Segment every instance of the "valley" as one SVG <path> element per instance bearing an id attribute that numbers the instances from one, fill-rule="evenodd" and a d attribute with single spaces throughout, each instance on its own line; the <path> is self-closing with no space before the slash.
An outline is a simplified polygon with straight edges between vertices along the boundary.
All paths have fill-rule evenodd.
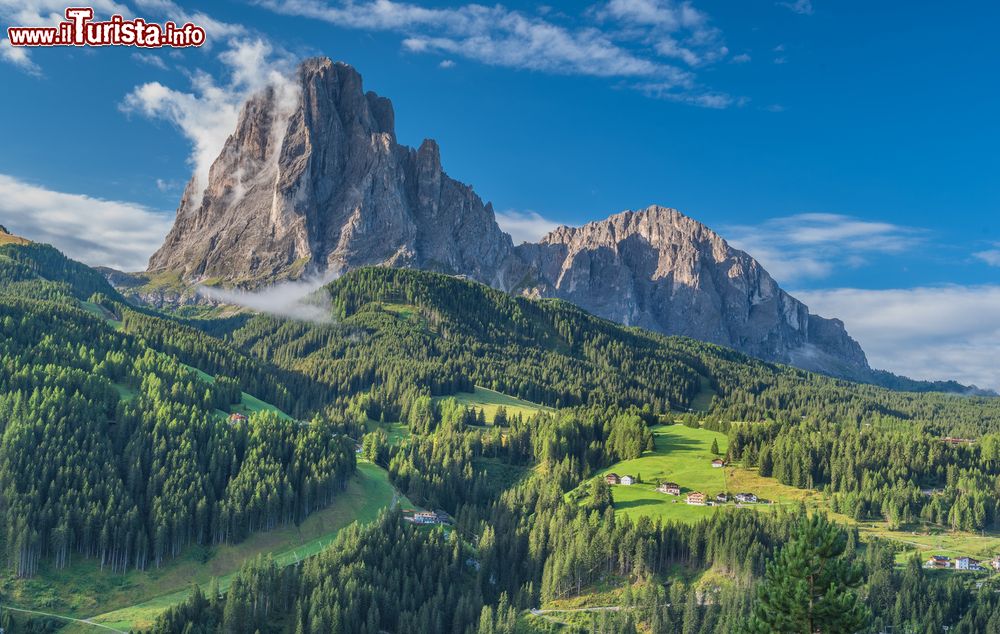
<path id="1" fill-rule="evenodd" d="M 42 570 L 36 579 L 22 581 L 8 576 L 0 582 L 0 589 L 11 606 L 53 613 L 94 622 L 122 631 L 149 627 L 164 610 L 183 601 L 189 596 L 192 582 L 207 588 L 215 578 L 224 592 L 244 562 L 259 556 L 271 557 L 279 565 L 292 565 L 316 554 L 329 545 L 342 528 L 352 523 L 373 521 L 381 510 L 395 504 L 414 506 L 392 489 L 384 470 L 368 463 L 361 463 L 341 499 L 330 507 L 318 512 L 296 527 L 282 528 L 256 535 L 237 545 L 190 549 L 183 557 L 156 570 L 122 575 L 100 570 L 95 562 L 85 561 L 61 570 Z M 90 632 L 87 625 L 70 625 L 60 631 Z"/>
<path id="2" fill-rule="evenodd" d="M 741 619 L 748 590 L 801 511 L 829 516 L 849 534 L 855 559 L 871 569 L 868 593 L 905 582 L 924 584 L 916 609 L 954 576 L 964 593 L 992 580 L 987 573 L 935 572 L 915 581 L 911 555 L 971 556 L 986 562 L 1000 549 L 996 507 L 971 485 L 994 476 L 1000 409 L 993 398 L 898 392 L 840 381 L 752 359 L 724 348 L 616 325 L 566 303 L 518 298 L 473 282 L 428 272 L 379 268 L 354 271 L 326 287 L 335 319 L 320 325 L 256 314 L 196 317 L 129 305 L 110 287 L 49 250 L 10 244 L 0 248 L 0 273 L 19 296 L 0 295 L 5 381 L 12 418 L 2 419 L 3 500 L 36 505 L 19 484 L 35 465 L 17 460 L 21 437 L 74 439 L 81 431 L 52 424 L 18 403 L 27 381 L 77 390 L 91 402 L 88 454 L 151 515 L 133 525 L 140 536 L 151 525 L 165 541 L 159 565 L 101 566 L 100 557 L 83 551 L 61 559 L 58 550 L 25 559 L 23 535 L 5 525 L 0 604 L 83 620 L 118 630 L 176 631 L 178 620 L 227 618 L 225 605 L 240 605 L 252 585 L 294 594 L 277 617 L 248 616 L 281 632 L 297 602 L 317 600 L 314 619 L 342 619 L 349 631 L 365 631 L 367 617 L 347 606 L 371 604 L 383 574 L 412 579 L 393 596 L 402 619 L 425 631 L 444 609 L 420 612 L 419 605 L 463 605 L 454 618 L 516 624 L 525 633 L 563 627 L 652 628 L 659 619 Z M 201 542 L 157 525 L 156 510 L 186 485 L 205 493 L 204 511 L 174 507 Z M 150 471 L 154 497 L 130 485 L 131 472 L 159 459 L 185 474 L 187 485 Z M 752 503 L 686 504 L 692 493 L 754 493 Z M 442 566 L 433 572 L 464 599 L 417 583 L 431 554 Z M 318 508 L 291 503 L 296 485 L 306 501 L 320 482 L 339 483 Z M 641 481 L 610 486 L 607 501 L 593 498 L 594 486 L 612 473 Z M 846 474 L 862 468 L 885 477 L 886 485 L 861 488 Z M 886 451 L 910 455 L 907 472 L 886 471 Z M 424 525 L 406 521 L 403 509 L 441 511 Z M 230 499 L 241 499 L 247 523 L 226 523 Z M 20 623 L 46 624 L 48 617 L 0 609 Z M 226 473 L 217 483 L 182 468 L 199 463 L 205 474 Z M 243 528 L 233 537 L 217 538 L 221 524 Z M 330 593 L 324 600 L 300 590 L 315 585 Z M 75 621 L 62 631 L 89 632 L 96 628 Z M 989 611 L 991 599 L 969 596 L 970 604 Z M 655 490 L 666 481 L 678 484 L 677 496 Z M 974 437 L 974 443 L 943 443 L 943 436 Z M 944 469 L 960 460 L 964 471 L 949 478 Z M 347 575 L 353 582 L 330 584 L 327 575 Z M 39 357 L 58 370 L 31 370 Z M 117 461 L 116 455 L 135 455 L 136 467 Z M 942 492 L 929 498 L 918 491 L 929 485 Z M 85 492 L 88 476 L 67 490 Z M 249 485 L 265 477 L 283 485 Z M 37 480 L 60 476 L 39 470 Z"/>

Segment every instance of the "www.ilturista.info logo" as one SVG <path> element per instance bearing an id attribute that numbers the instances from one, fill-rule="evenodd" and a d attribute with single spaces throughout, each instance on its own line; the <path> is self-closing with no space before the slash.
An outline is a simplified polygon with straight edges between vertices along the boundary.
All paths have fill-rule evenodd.
<path id="1" fill-rule="evenodd" d="M 149 48 L 172 47 L 199 47 L 206 41 L 205 29 L 189 22 L 180 26 L 171 21 L 160 24 L 145 21 L 141 18 L 127 20 L 116 14 L 106 21 L 93 21 L 94 10 L 87 7 L 70 7 L 65 10 L 66 20 L 53 27 L 8 27 L 7 32 L 11 45 L 25 47 L 64 46 L 135 46 Z"/>

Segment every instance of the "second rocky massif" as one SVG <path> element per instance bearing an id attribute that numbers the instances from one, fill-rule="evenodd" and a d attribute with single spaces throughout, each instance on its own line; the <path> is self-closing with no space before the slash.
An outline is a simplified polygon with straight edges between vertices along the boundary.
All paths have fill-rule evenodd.
<path id="1" fill-rule="evenodd" d="M 204 184 L 193 178 L 182 197 L 173 229 L 150 261 L 149 273 L 177 272 L 187 284 L 207 280 L 253 289 L 282 280 L 344 271 L 370 265 L 414 267 L 465 276 L 515 294 L 568 300 L 601 317 L 673 335 L 682 335 L 731 347 L 758 357 L 844 377 L 866 379 L 871 373 L 864 352 L 839 321 L 810 314 L 806 306 L 782 290 L 756 259 L 730 246 L 714 231 L 675 210 L 656 206 L 621 213 L 579 228 L 559 227 L 534 244 L 515 245 L 497 224 L 493 210 L 471 188 L 449 177 L 442 169 L 439 147 L 428 139 L 417 150 L 397 143 L 390 100 L 363 90 L 361 76 L 354 68 L 323 57 L 303 61 L 291 88 L 273 88 L 251 97 Z"/>

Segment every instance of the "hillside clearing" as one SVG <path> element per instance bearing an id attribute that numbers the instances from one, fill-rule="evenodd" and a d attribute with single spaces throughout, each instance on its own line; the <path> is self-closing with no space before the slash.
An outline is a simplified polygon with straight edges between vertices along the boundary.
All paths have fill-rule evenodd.
<path id="1" fill-rule="evenodd" d="M 263 401 L 245 392 L 241 392 L 241 402 L 231 405 L 229 413 L 238 413 L 246 415 L 262 412 L 270 412 L 276 415 L 283 420 L 292 421 L 296 420 L 272 404 Z M 183 366 L 195 372 L 201 380 L 210 383 L 214 383 L 216 378 L 199 369 L 185 364 Z"/>
<path id="2" fill-rule="evenodd" d="M 460 404 L 483 411 L 487 421 L 492 423 L 499 408 L 505 407 L 508 417 L 519 415 L 525 418 L 529 418 L 539 412 L 550 412 L 555 410 L 548 407 L 501 393 L 487 388 L 477 386 L 474 393 L 460 392 L 454 395 L 441 398 L 453 398 Z"/>
<path id="3" fill-rule="evenodd" d="M 824 496 L 819 492 L 799 489 L 781 484 L 777 480 L 760 476 L 756 471 L 733 466 L 718 468 L 712 466 L 712 460 L 725 455 L 728 445 L 727 436 L 719 432 L 676 424 L 653 427 L 654 449 L 638 458 L 617 463 L 599 472 L 598 477 L 613 473 L 641 478 L 641 482 L 630 486 L 618 485 L 611 488 L 616 511 L 632 518 L 646 516 L 654 519 L 690 522 L 707 517 L 719 510 L 736 507 L 732 502 L 719 506 L 688 505 L 685 501 L 686 494 L 693 492 L 705 493 L 710 500 L 719 493 L 726 492 L 730 494 L 748 492 L 775 504 L 786 504 L 804 502 L 810 507 L 825 508 Z M 674 482 L 680 486 L 681 495 L 675 496 L 659 493 L 656 488 L 659 482 Z M 753 504 L 747 508 L 771 508 L 770 504 Z M 711 450 L 713 441 L 717 443 L 719 454 L 714 454 Z"/>

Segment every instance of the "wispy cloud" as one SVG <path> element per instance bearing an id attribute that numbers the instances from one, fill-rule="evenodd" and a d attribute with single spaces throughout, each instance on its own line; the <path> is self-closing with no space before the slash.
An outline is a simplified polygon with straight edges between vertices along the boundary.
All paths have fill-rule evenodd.
<path id="1" fill-rule="evenodd" d="M 106 200 L 83 195 L 53 191 L 37 185 L 29 184 L 7 175 L 0 174 L 0 224 L 4 224 L 14 233 L 35 241 L 52 244 L 70 257 L 92 265 L 104 265 L 128 271 L 145 269 L 148 256 L 160 245 L 172 222 L 172 216 L 134 203 Z"/>
<path id="2" fill-rule="evenodd" d="M 219 154 L 227 137 L 234 128 L 242 105 L 250 95 L 268 86 L 277 87 L 283 106 L 294 97 L 294 87 L 289 77 L 296 60 L 291 54 L 241 24 L 224 22 L 200 10 L 190 10 L 171 0 L 129 0 L 128 5 L 110 0 L 97 0 L 89 3 L 99 18 L 115 14 L 198 24 L 207 30 L 208 38 L 202 50 L 218 51 L 217 57 L 225 70 L 222 76 L 216 77 L 200 69 L 184 72 L 188 86 L 182 90 L 156 81 L 138 85 L 124 97 L 120 107 L 124 112 L 167 121 L 176 126 L 192 144 L 190 160 L 196 180 L 196 193 L 200 194 L 211 164 Z M 65 3 L 57 0 L 0 0 L 0 17 L 11 24 L 33 26 L 53 25 L 64 19 Z M 25 49 L 17 49 L 0 44 L 0 57 L 38 75 L 42 71 L 32 60 Z M 141 63 L 163 70 L 169 69 L 163 54 L 135 51 L 132 57 Z M 179 51 L 170 51 L 165 55 L 176 55 Z"/>
<path id="3" fill-rule="evenodd" d="M 511 235 L 514 244 L 519 244 L 523 242 L 537 242 L 540 238 L 561 224 L 550 220 L 533 211 L 524 211 L 508 210 L 495 213 L 497 222 L 503 231 Z"/>
<path id="4" fill-rule="evenodd" d="M 952 379 L 990 389 L 1000 389 L 1000 373 L 996 361 L 1000 354 L 1000 285 L 954 286 L 880 290 L 838 289 L 793 293 L 810 307 L 811 312 L 842 319 L 851 335 L 860 342 L 873 366 L 919 379 L 930 380 Z"/>
<path id="5" fill-rule="evenodd" d="M 251 292 L 202 286 L 198 287 L 197 292 L 205 297 L 216 301 L 245 307 L 255 311 L 298 320 L 319 323 L 329 323 L 333 321 L 332 303 L 328 295 L 315 291 L 337 278 L 335 274 L 328 274 L 295 281 L 282 282 L 258 291 Z"/>
<path id="6" fill-rule="evenodd" d="M 8 38 L 4 38 L 0 40 L 0 58 L 31 75 L 38 76 L 42 75 L 41 69 L 29 56 L 27 49 L 20 47 L 12 47 Z"/>
<path id="7" fill-rule="evenodd" d="M 689 3 L 670 0 L 613 0 L 574 18 L 542 11 L 532 14 L 500 5 L 467 4 L 451 7 L 432 8 L 392 0 L 328 3 L 317 0 L 257 0 L 257 4 L 280 13 L 323 21 L 344 28 L 399 33 L 402 47 L 408 52 L 467 58 L 484 64 L 556 74 L 579 75 L 621 79 L 652 96 L 711 108 L 732 103 L 732 99 L 700 85 L 692 69 L 720 60 L 728 55 L 721 31 L 711 25 L 709 16 Z"/>
<path id="8" fill-rule="evenodd" d="M 161 70 L 167 70 L 168 66 L 163 56 L 153 53 L 143 53 L 137 52 L 132 54 L 132 58 L 138 62 Z"/>
<path id="9" fill-rule="evenodd" d="M 1000 242 L 993 245 L 995 248 L 990 249 L 979 252 L 973 254 L 975 258 L 980 260 L 991 266 L 1000 267 Z"/>
<path id="10" fill-rule="evenodd" d="M 678 59 L 691 66 L 698 66 L 719 60 L 729 54 L 721 30 L 711 25 L 710 16 L 696 8 L 689 2 L 678 3 L 671 0 L 611 0 L 603 10 L 598 11 L 598 16 L 635 30 L 630 33 L 646 44 L 650 45 L 661 57 Z"/>
<path id="11" fill-rule="evenodd" d="M 810 278 L 822 278 L 830 275 L 839 266 L 856 267 L 865 265 L 867 256 L 875 254 L 899 254 L 922 242 L 924 232 L 920 229 L 882 222 L 872 221 L 839 214 L 807 213 L 772 219 L 758 225 L 737 225 L 722 228 L 722 232 L 734 246 L 747 252 L 761 262 L 775 278 L 785 283 Z"/>
<path id="12" fill-rule="evenodd" d="M 236 39 L 218 56 L 229 74 L 221 80 L 199 69 L 189 75 L 190 86 L 188 90 L 179 90 L 157 82 L 150 82 L 137 86 L 125 97 L 121 106 L 126 113 L 136 113 L 151 118 L 165 120 L 176 126 L 192 144 L 192 153 L 189 160 L 194 170 L 196 189 L 199 193 L 207 182 L 209 169 L 221 151 L 226 139 L 235 127 L 241 107 L 250 95 L 268 86 L 276 86 L 283 104 L 290 105 L 297 93 L 289 77 L 295 61 L 291 55 L 260 38 Z"/>
<path id="13" fill-rule="evenodd" d="M 794 0 L 796 1 L 784 2 L 778 2 L 777 5 L 790 10 L 795 13 L 802 15 L 811 15 L 815 12 L 811 0 Z"/>

